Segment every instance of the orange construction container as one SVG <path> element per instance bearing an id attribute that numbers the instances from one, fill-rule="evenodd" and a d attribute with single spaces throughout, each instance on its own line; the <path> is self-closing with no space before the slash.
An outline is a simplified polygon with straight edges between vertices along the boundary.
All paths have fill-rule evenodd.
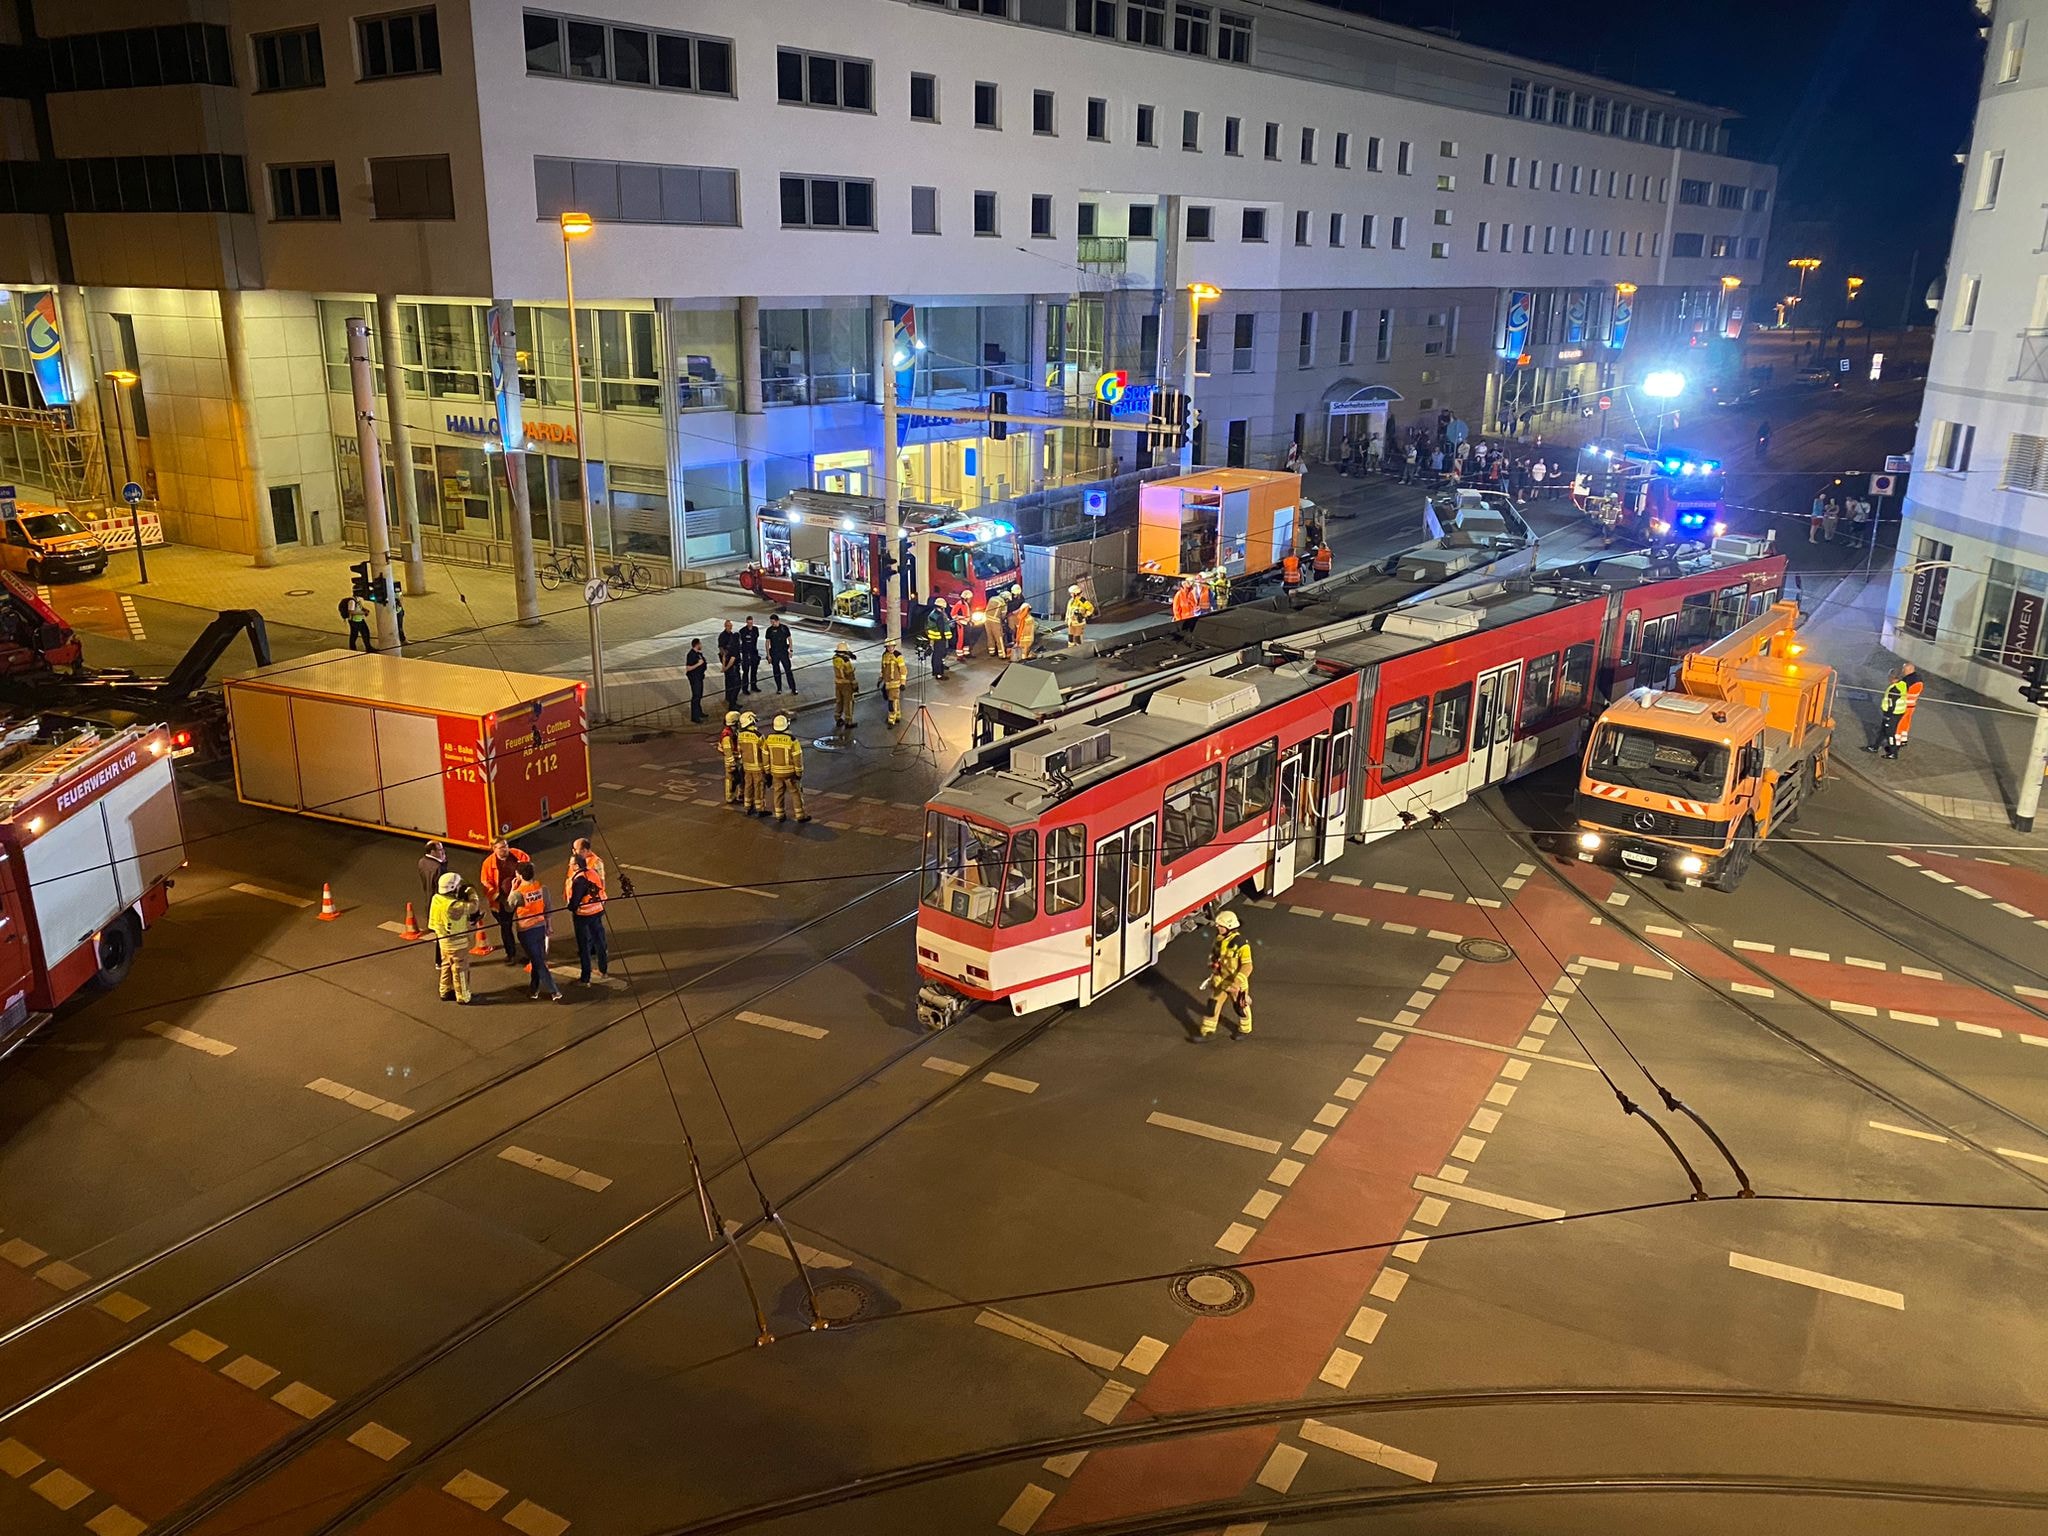
<path id="1" fill-rule="evenodd" d="M 1174 578 L 1221 566 L 1234 578 L 1256 576 L 1277 567 L 1286 554 L 1298 549 L 1298 518 L 1302 480 L 1298 473 L 1226 468 L 1204 470 L 1143 485 L 1139 493 L 1138 566 L 1142 575 Z"/>

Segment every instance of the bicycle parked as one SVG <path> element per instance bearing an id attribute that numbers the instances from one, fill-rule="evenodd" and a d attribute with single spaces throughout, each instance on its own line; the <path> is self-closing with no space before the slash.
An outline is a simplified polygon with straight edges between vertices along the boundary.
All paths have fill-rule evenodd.
<path id="1" fill-rule="evenodd" d="M 628 556 L 600 567 L 602 578 L 613 596 L 654 591 L 663 583 L 659 571 Z M 555 550 L 549 558 L 538 566 L 538 577 L 544 589 L 554 590 L 565 582 L 580 587 L 586 578 L 582 559 L 572 550 Z"/>

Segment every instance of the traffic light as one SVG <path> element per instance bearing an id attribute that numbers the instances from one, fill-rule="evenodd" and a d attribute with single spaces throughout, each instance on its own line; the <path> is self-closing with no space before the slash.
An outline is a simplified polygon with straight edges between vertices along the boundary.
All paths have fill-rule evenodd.
<path id="1" fill-rule="evenodd" d="M 2029 661 L 2026 679 L 2020 690 L 2022 699 L 2038 706 L 2048 706 L 2048 657 L 2036 656 Z"/>
<path id="2" fill-rule="evenodd" d="M 1091 432 L 1092 446 L 1099 449 L 1105 449 L 1111 446 L 1112 433 L 1106 428 L 1097 428 Z M 1093 419 L 1099 422 L 1108 422 L 1112 416 L 1112 408 L 1108 402 L 1096 399 L 1092 406 Z"/>
<path id="3" fill-rule="evenodd" d="M 1178 448 L 1190 440 L 1192 405 L 1190 398 L 1184 391 L 1163 388 L 1155 390 L 1152 401 L 1151 422 L 1154 443 L 1160 446 Z"/>
<path id="4" fill-rule="evenodd" d="M 352 595 L 360 599 L 375 601 L 380 599 L 375 584 L 371 579 L 370 561 L 366 560 L 349 566 L 352 577 Z"/>
<path id="5" fill-rule="evenodd" d="M 989 422 L 989 438 L 994 441 L 1004 441 L 1008 435 L 1008 423 L 1003 418 L 1009 413 L 1009 398 L 1006 391 L 991 391 L 988 398 Z"/>

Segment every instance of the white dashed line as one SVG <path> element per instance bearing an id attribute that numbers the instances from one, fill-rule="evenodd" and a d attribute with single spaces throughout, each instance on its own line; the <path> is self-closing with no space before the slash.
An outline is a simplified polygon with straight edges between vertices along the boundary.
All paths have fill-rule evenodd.
<path id="1" fill-rule="evenodd" d="M 1902 1293 L 1731 1251 L 1729 1258 L 1729 1267 L 1902 1311 L 1906 1306 Z"/>
<path id="2" fill-rule="evenodd" d="M 163 1021 L 152 1021 L 144 1026 L 147 1031 L 173 1043 L 217 1057 L 234 1053 L 237 1048 L 233 1045 Z"/>
<path id="3" fill-rule="evenodd" d="M 1896 1135 L 1942 1144 L 1948 1144 L 1950 1137 L 1918 1129 L 1873 1120 L 1866 1123 L 1870 1128 Z"/>
<path id="4" fill-rule="evenodd" d="M 1041 1084 L 1036 1082 L 997 1072 L 983 1073 L 982 1081 L 996 1087 L 1023 1094 L 1031 1094 L 1036 1092 Z"/>
<path id="5" fill-rule="evenodd" d="M 499 1159 L 592 1192 L 601 1192 L 612 1184 L 612 1179 L 517 1146 L 509 1146 L 498 1152 Z"/>
<path id="6" fill-rule="evenodd" d="M 1836 1000 L 1830 1000 L 1828 1005 L 1831 1010 L 1845 1014 L 1874 1017 L 1878 1015 L 1878 1009 L 1866 1004 Z"/>
<path id="7" fill-rule="evenodd" d="M 1433 1482 L 1437 1469 L 1437 1462 L 1314 1419 L 1306 1419 L 1299 1434 L 1303 1440 L 1337 1451 L 1353 1459 L 1375 1465 L 1420 1482 Z"/>
<path id="8" fill-rule="evenodd" d="M 414 1112 L 410 1109 L 326 1078 L 322 1077 L 304 1085 L 310 1090 L 388 1119 L 399 1120 L 410 1117 Z"/>
<path id="9" fill-rule="evenodd" d="M 1283 1145 L 1278 1140 L 1261 1137 L 1177 1116 L 1154 1112 L 1146 1117 L 1146 1124 L 1178 1131 L 1205 1139 L 1269 1154 L 1277 1154 Z"/>
<path id="10" fill-rule="evenodd" d="M 751 1011 L 742 1011 L 734 1015 L 737 1021 L 813 1040 L 825 1038 L 830 1032 L 824 1028 Z"/>
<path id="11" fill-rule="evenodd" d="M 974 1320 L 978 1326 L 1032 1345 L 1052 1353 L 1070 1356 L 1101 1371 L 1113 1371 L 1123 1364 L 1124 1356 L 1119 1352 L 993 1309 L 983 1309 Z"/>
<path id="12" fill-rule="evenodd" d="M 1902 1010 L 1887 1010 L 1888 1017 L 1894 1021 L 1937 1027 L 1939 1022 L 1936 1017 Z"/>
<path id="13" fill-rule="evenodd" d="M 310 908 L 316 904 L 314 900 L 255 884 L 241 882 L 230 886 L 232 890 L 300 909 Z"/>

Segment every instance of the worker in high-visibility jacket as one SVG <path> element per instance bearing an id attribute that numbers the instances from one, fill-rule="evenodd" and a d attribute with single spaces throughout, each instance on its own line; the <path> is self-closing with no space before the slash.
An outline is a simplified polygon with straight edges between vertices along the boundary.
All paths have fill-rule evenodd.
<path id="1" fill-rule="evenodd" d="M 1231 580 L 1226 568 L 1220 564 L 1209 573 L 1210 605 L 1212 611 L 1221 611 L 1229 606 L 1231 592 Z"/>
<path id="2" fill-rule="evenodd" d="M 536 999 L 544 994 L 556 1002 L 565 1000 L 552 975 L 547 959 L 549 935 L 545 890 L 537 879 L 532 862 L 521 862 L 517 867 L 515 880 L 510 892 L 516 936 L 529 971 L 529 999 Z"/>
<path id="3" fill-rule="evenodd" d="M 1172 595 L 1172 615 L 1183 634 L 1191 633 L 1198 615 L 1197 601 L 1194 584 L 1191 579 L 1183 579 Z"/>
<path id="4" fill-rule="evenodd" d="M 1283 588 L 1290 592 L 1298 590 L 1302 582 L 1302 563 L 1298 553 L 1291 550 L 1282 558 L 1281 569 Z"/>
<path id="5" fill-rule="evenodd" d="M 1210 974 L 1204 984 L 1211 992 L 1210 1010 L 1200 1025 L 1200 1035 L 1205 1038 L 1216 1035 L 1225 1002 L 1230 1002 L 1236 1014 L 1234 1030 L 1240 1038 L 1252 1032 L 1252 1006 L 1251 983 L 1253 964 L 1250 942 L 1242 933 L 1236 913 L 1225 910 L 1215 918 L 1215 934 L 1209 958 Z"/>
<path id="6" fill-rule="evenodd" d="M 737 737 L 737 744 L 743 776 L 743 810 L 747 815 L 766 814 L 766 801 L 763 780 L 763 763 L 760 733 L 756 716 L 750 710 L 741 714 Z"/>
<path id="7" fill-rule="evenodd" d="M 970 629 L 972 622 L 973 609 L 970 593 L 964 590 L 956 594 L 950 613 L 954 636 L 954 654 L 956 658 L 966 658 L 970 649 Z"/>
<path id="8" fill-rule="evenodd" d="M 743 777 L 738 748 L 740 711 L 728 709 L 718 740 L 718 750 L 723 764 L 725 784 L 725 803 L 730 806 L 742 804 L 743 788 Z"/>
<path id="9" fill-rule="evenodd" d="M 833 658 L 833 670 L 835 694 L 834 728 L 851 729 L 854 725 L 854 704 L 858 691 L 852 648 L 849 643 L 842 641 L 837 645 Z"/>
<path id="10" fill-rule="evenodd" d="M 1904 662 L 1900 669 L 1899 681 L 1905 689 L 1904 705 L 1899 715 L 1895 736 L 1897 749 L 1902 749 L 1907 745 L 1916 708 L 1925 686 L 1914 663 Z"/>
<path id="11" fill-rule="evenodd" d="M 990 657 L 1008 659 L 1009 653 L 1005 628 L 1008 617 L 1008 603 L 1005 597 L 998 595 L 990 599 L 984 611 L 983 623 L 987 652 Z"/>
<path id="12" fill-rule="evenodd" d="M 898 642 L 888 641 L 880 665 L 880 686 L 888 707 L 887 724 L 892 726 L 900 722 L 902 693 L 907 683 L 907 663 L 901 652 Z"/>
<path id="13" fill-rule="evenodd" d="M 1318 581 L 1326 580 L 1332 574 L 1333 564 L 1333 554 L 1327 542 L 1319 540 L 1316 545 L 1314 555 L 1314 574 Z"/>
<path id="14" fill-rule="evenodd" d="M 802 793 L 803 761 L 801 742 L 792 734 L 790 718 L 782 713 L 773 718 L 771 731 L 762 738 L 762 747 L 776 819 L 781 822 L 791 815 L 800 823 L 810 820 L 804 805 Z"/>
<path id="15" fill-rule="evenodd" d="M 1035 644 L 1036 622 L 1028 602 L 1021 600 L 1016 605 L 1013 616 L 1014 640 L 1013 654 L 1016 661 L 1028 660 Z"/>
<path id="16" fill-rule="evenodd" d="M 440 999 L 466 1005 L 472 1001 L 470 978 L 472 940 L 482 927 L 482 900 L 458 872 L 448 871 L 439 877 L 436 893 L 429 907 L 428 928 L 435 938 L 439 965 L 438 979 Z"/>
<path id="17" fill-rule="evenodd" d="M 608 976 L 608 939 L 604 915 L 607 894 L 602 863 L 594 854 L 578 854 L 573 857 L 565 893 L 566 903 L 571 913 L 581 969 L 580 983 L 590 984 L 593 964 L 600 979 Z"/>
<path id="18" fill-rule="evenodd" d="M 1078 646 L 1083 640 L 1087 623 L 1094 616 L 1095 606 L 1085 595 L 1079 583 L 1070 584 L 1065 614 L 1065 624 L 1069 646 Z"/>

